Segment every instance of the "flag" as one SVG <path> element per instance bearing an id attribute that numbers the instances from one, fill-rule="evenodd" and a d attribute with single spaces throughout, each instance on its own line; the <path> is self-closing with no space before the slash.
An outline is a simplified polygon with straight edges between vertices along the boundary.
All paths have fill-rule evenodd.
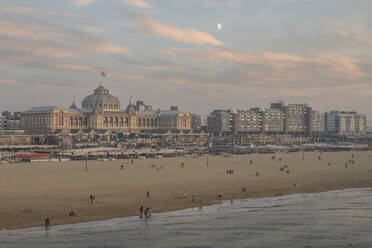
<path id="1" fill-rule="evenodd" d="M 106 73 L 105 72 L 101 70 L 101 76 L 105 77 L 106 75 Z"/>

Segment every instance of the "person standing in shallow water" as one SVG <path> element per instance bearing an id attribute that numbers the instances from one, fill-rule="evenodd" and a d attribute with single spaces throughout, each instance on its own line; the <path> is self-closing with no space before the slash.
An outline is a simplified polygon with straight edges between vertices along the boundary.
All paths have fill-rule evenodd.
<path id="1" fill-rule="evenodd" d="M 46 218 L 45 221 L 45 231 L 48 231 L 49 230 L 49 226 L 50 222 L 49 218 Z"/>
<path id="2" fill-rule="evenodd" d="M 143 206 L 141 205 L 139 209 L 140 213 L 140 216 L 142 219 L 143 215 Z"/>

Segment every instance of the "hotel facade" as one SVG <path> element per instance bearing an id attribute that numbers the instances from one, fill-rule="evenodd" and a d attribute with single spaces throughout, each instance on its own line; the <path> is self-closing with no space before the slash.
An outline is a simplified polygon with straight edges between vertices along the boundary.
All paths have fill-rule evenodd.
<path id="1" fill-rule="evenodd" d="M 36 135 L 45 135 L 57 133 L 63 131 L 67 133 L 80 131 L 89 132 L 111 131 L 126 134 L 145 132 L 176 130 L 178 131 L 191 130 L 191 113 L 183 112 L 178 111 L 178 107 L 173 107 L 169 110 L 153 110 L 151 106 L 145 105 L 142 101 L 138 101 L 134 104 L 130 102 L 126 109 L 122 112 L 119 98 L 110 94 L 108 89 L 101 84 L 92 94 L 84 98 L 80 109 L 73 103 L 68 109 L 55 106 L 49 106 L 35 107 L 22 113 L 21 118 L 21 127 L 26 133 Z"/>

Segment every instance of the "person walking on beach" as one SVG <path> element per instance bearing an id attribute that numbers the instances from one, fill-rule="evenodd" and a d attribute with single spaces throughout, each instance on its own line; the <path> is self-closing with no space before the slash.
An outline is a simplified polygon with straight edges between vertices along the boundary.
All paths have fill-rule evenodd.
<path id="1" fill-rule="evenodd" d="M 257 178 L 259 175 L 259 173 L 257 171 L 256 174 Z"/>
<path id="2" fill-rule="evenodd" d="M 46 218 L 45 221 L 45 231 L 48 231 L 50 222 L 49 218 Z"/>
<path id="3" fill-rule="evenodd" d="M 149 190 L 147 190 L 146 197 L 146 198 L 150 198 L 150 194 Z"/>
<path id="4" fill-rule="evenodd" d="M 94 202 L 95 196 L 94 196 L 91 194 L 89 198 L 90 200 L 90 204 L 93 204 Z"/>

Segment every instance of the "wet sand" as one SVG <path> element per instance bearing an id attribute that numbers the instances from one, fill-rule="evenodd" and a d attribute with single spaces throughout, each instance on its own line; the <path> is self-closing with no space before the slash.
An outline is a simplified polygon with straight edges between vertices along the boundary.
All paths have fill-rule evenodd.
<path id="1" fill-rule="evenodd" d="M 13 229 L 34 226 L 42 226 L 46 217 L 50 218 L 51 226 L 55 225 L 137 215 L 140 206 L 153 208 L 154 213 L 213 204 L 222 200 L 258 197 L 272 196 L 299 193 L 319 192 L 347 188 L 372 187 L 372 151 L 366 152 L 338 152 L 330 153 L 306 152 L 304 161 L 301 153 L 289 153 L 238 155 L 231 157 L 209 156 L 209 166 L 206 165 L 206 158 L 189 158 L 183 157 L 173 158 L 134 160 L 133 166 L 130 160 L 102 161 L 88 161 L 88 172 L 85 171 L 85 161 L 52 162 L 20 164 L 0 164 L 0 229 Z M 289 173 L 280 171 L 280 166 L 288 165 Z M 93 205 L 89 203 L 90 193 L 96 197 Z M 67 216 L 72 210 L 77 216 Z M 226 170 L 234 170 L 233 174 L 227 174 Z M 150 193 L 151 198 L 146 198 L 147 189 Z M 354 160 L 353 164 L 344 165 L 350 160 Z"/>

